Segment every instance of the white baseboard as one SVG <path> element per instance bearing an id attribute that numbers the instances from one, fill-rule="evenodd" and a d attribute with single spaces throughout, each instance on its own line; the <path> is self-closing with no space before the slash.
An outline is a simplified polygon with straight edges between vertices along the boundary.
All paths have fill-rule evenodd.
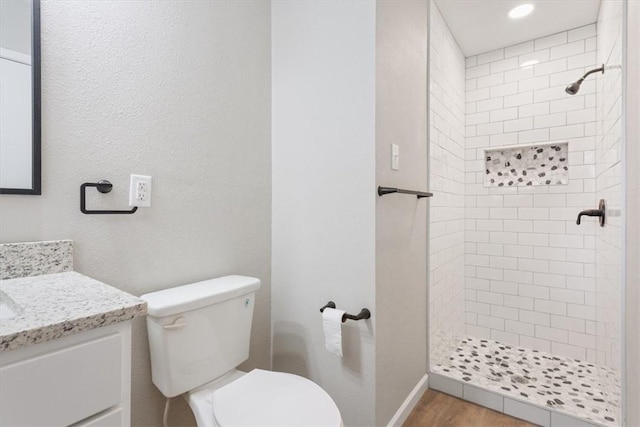
<path id="1" fill-rule="evenodd" d="M 428 387 L 428 376 L 426 373 L 410 393 L 389 422 L 387 427 L 400 427 L 406 420 L 415 406 L 418 402 Z"/>

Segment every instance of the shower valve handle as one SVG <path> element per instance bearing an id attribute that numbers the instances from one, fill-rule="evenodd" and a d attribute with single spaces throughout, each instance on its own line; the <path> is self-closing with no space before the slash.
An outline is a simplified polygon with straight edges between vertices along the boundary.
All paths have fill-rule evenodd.
<path id="1" fill-rule="evenodd" d="M 577 226 L 581 224 L 581 216 L 595 216 L 599 217 L 599 222 L 601 227 L 604 227 L 605 223 L 605 218 L 606 204 L 604 199 L 601 199 L 599 203 L 599 209 L 590 209 L 581 211 L 578 215 L 578 217 L 576 222 Z"/>

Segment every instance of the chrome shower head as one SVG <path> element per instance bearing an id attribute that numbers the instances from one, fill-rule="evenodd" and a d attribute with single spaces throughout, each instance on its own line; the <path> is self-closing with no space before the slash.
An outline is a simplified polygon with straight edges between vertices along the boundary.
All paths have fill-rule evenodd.
<path id="1" fill-rule="evenodd" d="M 577 94 L 580 89 L 582 83 L 588 75 L 589 75 L 596 72 L 601 72 L 604 74 L 605 67 L 603 63 L 602 66 L 596 69 L 591 70 L 584 74 L 584 76 L 575 82 L 570 84 L 565 88 L 565 92 L 570 95 L 574 95 Z"/>

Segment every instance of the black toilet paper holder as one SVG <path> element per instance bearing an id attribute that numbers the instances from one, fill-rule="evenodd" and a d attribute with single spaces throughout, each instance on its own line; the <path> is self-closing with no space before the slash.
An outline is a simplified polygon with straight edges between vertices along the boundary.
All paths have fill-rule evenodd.
<path id="1" fill-rule="evenodd" d="M 353 315 L 346 313 L 343 315 L 342 320 L 343 324 L 347 319 L 356 321 L 361 320 L 368 319 L 371 317 L 371 313 L 369 309 L 363 308 L 357 315 Z M 320 311 L 322 313 L 326 307 L 335 309 L 336 305 L 333 301 L 329 301 L 326 305 L 321 308 Z"/>

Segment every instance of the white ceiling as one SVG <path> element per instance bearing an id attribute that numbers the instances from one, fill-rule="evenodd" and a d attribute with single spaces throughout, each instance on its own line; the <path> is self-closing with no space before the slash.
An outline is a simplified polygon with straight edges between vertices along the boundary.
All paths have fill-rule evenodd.
<path id="1" fill-rule="evenodd" d="M 600 4 L 600 0 L 435 0 L 438 7 L 465 56 L 470 56 L 515 44 L 596 22 Z M 532 3 L 535 7 L 534 11 L 526 17 L 515 19 L 508 18 L 508 12 L 514 7 L 524 3 Z"/>

